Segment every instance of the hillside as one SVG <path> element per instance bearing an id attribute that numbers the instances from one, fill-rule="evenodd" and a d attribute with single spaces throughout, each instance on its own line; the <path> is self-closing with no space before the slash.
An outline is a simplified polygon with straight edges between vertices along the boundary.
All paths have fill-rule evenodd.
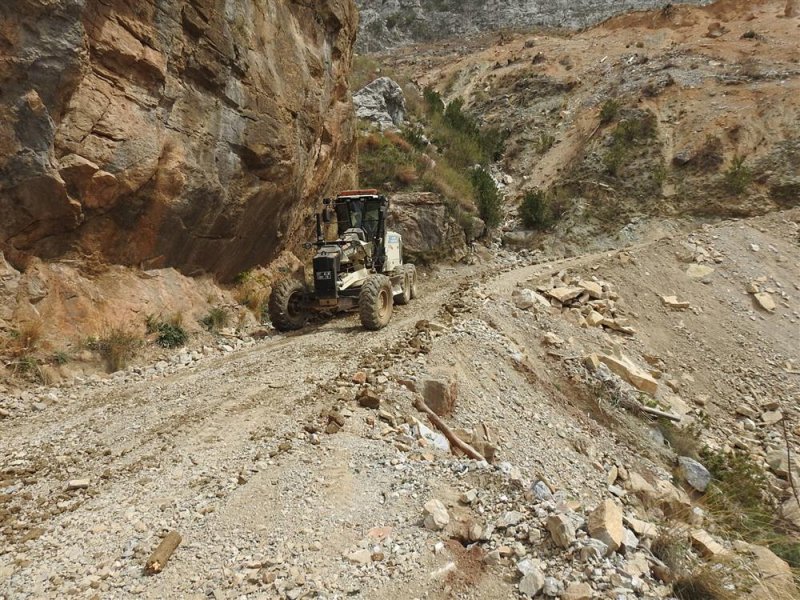
<path id="1" fill-rule="evenodd" d="M 784 2 L 745 3 L 727 0 L 706 8 L 672 7 L 660 11 L 628 14 L 575 34 L 530 33 L 489 35 L 414 47 L 378 56 L 378 61 L 400 77 L 413 81 L 421 89 L 435 87 L 447 101 L 462 99 L 466 110 L 484 124 L 507 132 L 500 166 L 511 178 L 507 196 L 510 208 L 528 192 L 543 190 L 550 214 L 536 225 L 543 229 L 555 227 L 557 234 L 547 241 L 578 253 L 595 239 L 617 234 L 626 225 L 635 230 L 642 216 L 675 219 L 754 215 L 795 205 L 800 191 L 800 106 L 797 101 L 800 84 L 800 53 L 797 18 L 784 18 Z"/>
<path id="2" fill-rule="evenodd" d="M 357 0 L 360 13 L 360 28 L 358 47 L 360 52 L 375 52 L 384 48 L 502 29 L 523 29 L 538 27 L 577 29 L 593 25 L 607 18 L 632 11 L 661 8 L 665 3 L 655 0 L 494 0 L 489 2 L 474 0 L 423 0 L 415 2 L 404 2 L 400 0 Z M 685 4 L 705 4 L 707 0 L 697 0 Z"/>

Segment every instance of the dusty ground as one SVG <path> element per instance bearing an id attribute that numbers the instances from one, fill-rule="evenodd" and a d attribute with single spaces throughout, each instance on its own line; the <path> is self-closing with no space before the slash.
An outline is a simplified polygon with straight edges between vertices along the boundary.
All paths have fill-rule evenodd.
<path id="1" fill-rule="evenodd" d="M 651 436 L 651 423 L 600 400 L 581 361 L 586 354 L 616 347 L 642 365 L 645 354 L 659 360 L 663 405 L 672 411 L 679 394 L 691 420 L 700 421 L 702 442 L 718 448 L 742 442 L 756 457 L 781 444 L 780 426 L 758 421 L 765 400 L 776 402 L 790 426 L 792 450 L 800 450 L 800 378 L 800 214 L 797 210 L 746 221 L 733 221 L 614 252 L 524 266 L 513 254 L 485 255 L 479 265 L 437 269 L 425 282 L 423 299 L 398 309 L 390 326 L 379 333 L 362 332 L 355 317 L 340 318 L 291 336 L 274 335 L 246 348 L 157 373 L 148 370 L 0 398 L 0 499 L 0 598 L 215 597 L 507 598 L 516 594 L 515 562 L 523 557 L 537 559 L 544 573 L 563 585 L 587 580 L 602 597 L 668 597 L 671 591 L 648 573 L 627 575 L 632 554 L 600 560 L 592 568 L 550 542 L 543 521 L 557 507 L 531 497 L 530 484 L 541 479 L 578 513 L 611 496 L 608 473 L 614 466 L 669 483 L 674 453 Z M 411 406 L 412 394 L 396 380 L 418 380 L 428 374 L 451 375 L 461 389 L 455 414 L 445 420 L 453 427 L 489 426 L 499 453 L 494 465 L 482 465 L 419 445 L 382 421 L 419 416 Z M 637 333 L 632 336 L 575 327 L 555 312 L 536 313 L 517 309 L 510 299 L 518 284 L 530 288 L 563 270 L 613 283 Z M 484 524 L 498 523 L 509 510 L 522 511 L 524 523 L 511 529 L 500 528 L 470 549 L 422 526 L 422 505 L 432 497 Z M 149 553 L 168 530 L 179 530 L 184 540 L 162 574 L 146 577 L 142 568 Z M 383 416 L 354 403 L 353 374 L 363 370 L 382 398 Z M 777 304 L 774 314 L 758 310 L 745 286 L 761 276 Z M 715 271 L 699 280 L 686 276 L 686 269 L 705 251 Z M 334 406 L 346 420 L 341 432 L 327 435 L 325 414 Z M 660 305 L 663 293 L 689 300 L 692 309 L 677 313 Z M 627 514 L 642 516 L 642 507 L 631 494 L 616 490 Z M 507 544 L 515 556 L 489 565 L 484 556 Z M 735 407 L 751 406 L 756 423 L 748 430 Z M 703 525 L 729 548 L 733 532 L 717 531 L 710 520 Z M 459 503 L 459 494 L 474 488 L 479 495 L 471 507 Z M 543 346 L 546 331 L 566 340 L 561 348 Z M 374 560 L 365 566 L 348 557 L 365 548 Z M 88 489 L 67 491 L 68 481 L 88 478 Z M 421 319 L 441 324 L 432 329 L 414 327 Z M 666 393 L 668 379 L 677 392 Z M 786 485 L 774 477 L 777 491 Z"/>

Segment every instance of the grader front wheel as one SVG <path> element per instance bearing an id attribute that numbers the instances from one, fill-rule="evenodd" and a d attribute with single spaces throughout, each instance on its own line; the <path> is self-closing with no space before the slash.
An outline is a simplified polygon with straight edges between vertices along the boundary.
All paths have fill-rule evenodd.
<path id="1" fill-rule="evenodd" d="M 304 284 L 295 280 L 283 280 L 274 286 L 269 301 L 268 310 L 271 321 L 277 330 L 284 332 L 298 330 L 305 326 L 309 316 L 307 304 L 307 292 Z"/>
<path id="2" fill-rule="evenodd" d="M 385 327 L 391 319 L 393 311 L 393 297 L 391 280 L 385 275 L 373 275 L 363 285 L 359 295 L 359 308 L 361 323 L 368 330 L 379 330 Z"/>

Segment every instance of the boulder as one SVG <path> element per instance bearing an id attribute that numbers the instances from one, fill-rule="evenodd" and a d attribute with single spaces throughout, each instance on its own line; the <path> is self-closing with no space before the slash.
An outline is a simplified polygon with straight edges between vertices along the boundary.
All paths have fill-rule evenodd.
<path id="1" fill-rule="evenodd" d="M 607 366 L 614 373 L 639 390 L 651 396 L 655 397 L 658 390 L 658 382 L 646 371 L 634 364 L 631 360 L 624 356 L 599 355 L 599 360 Z"/>
<path id="2" fill-rule="evenodd" d="M 588 519 L 588 529 L 589 533 L 592 537 L 601 541 L 607 545 L 609 554 L 619 549 L 625 541 L 625 529 L 623 525 L 623 514 L 621 509 L 613 500 L 606 500 L 590 513 Z"/>
<path id="3" fill-rule="evenodd" d="M 426 192 L 392 194 L 386 228 L 402 234 L 404 251 L 408 256 L 412 256 L 434 259 L 454 257 L 459 258 L 465 254 L 467 242 L 483 233 L 482 226 L 470 232 L 470 237 L 451 213 L 443 198 L 437 194 Z"/>
<path id="4" fill-rule="evenodd" d="M 701 463 L 689 457 L 682 456 L 678 458 L 678 474 L 693 488 L 699 492 L 705 492 L 711 480 L 711 474 Z"/>
<path id="5" fill-rule="evenodd" d="M 427 405 L 433 412 L 440 416 L 448 416 L 453 410 L 456 403 L 458 392 L 458 384 L 454 379 L 450 378 L 446 379 L 442 378 L 428 378 L 423 381 L 422 386 L 422 394 Z"/>
<path id="6" fill-rule="evenodd" d="M 357 117 L 375 124 L 382 130 L 387 129 L 399 128 L 405 123 L 406 105 L 404 93 L 400 85 L 389 77 L 380 77 L 361 89 L 353 95 L 353 100 L 356 110 Z"/>
<path id="7" fill-rule="evenodd" d="M 449 524 L 450 520 L 449 514 L 443 503 L 437 499 L 431 499 L 424 506 L 424 525 L 428 530 L 438 531 L 443 530 Z"/>
<path id="8" fill-rule="evenodd" d="M 705 558 L 718 558 L 724 556 L 729 555 L 730 551 L 725 548 L 715 540 L 712 537 L 709 533 L 704 530 L 692 530 L 689 536 L 692 547 Z"/>

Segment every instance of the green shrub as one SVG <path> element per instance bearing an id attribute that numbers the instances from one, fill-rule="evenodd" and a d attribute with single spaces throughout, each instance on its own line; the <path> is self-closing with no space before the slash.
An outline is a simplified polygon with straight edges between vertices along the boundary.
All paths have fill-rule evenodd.
<path id="1" fill-rule="evenodd" d="M 158 329 L 157 344 L 165 348 L 175 348 L 183 346 L 188 340 L 188 334 L 180 325 L 172 323 L 162 323 Z"/>
<path id="2" fill-rule="evenodd" d="M 201 319 L 201 324 L 210 332 L 217 332 L 226 327 L 227 327 L 230 321 L 230 314 L 224 307 L 213 307 L 206 316 Z"/>
<path id="3" fill-rule="evenodd" d="M 57 365 L 61 366 L 67 364 L 71 360 L 71 356 L 68 352 L 61 350 L 63 351 L 57 351 L 53 354 L 52 358 L 52 362 Z"/>
<path id="4" fill-rule="evenodd" d="M 644 115 L 631 117 L 621 121 L 613 131 L 610 148 L 603 157 L 603 162 L 606 170 L 610 175 L 617 176 L 636 146 L 652 138 L 656 132 L 656 122 L 655 117 L 651 112 Z"/>
<path id="5" fill-rule="evenodd" d="M 188 335 L 181 323 L 182 320 L 180 315 L 175 315 L 169 320 L 163 320 L 161 316 L 149 315 L 146 318 L 146 328 L 148 334 L 157 334 L 156 339 L 157 344 L 165 348 L 176 348 L 184 345 L 188 340 Z"/>
<path id="6" fill-rule="evenodd" d="M 475 199 L 478 210 L 480 216 L 489 228 L 497 227 L 501 222 L 503 214 L 502 209 L 502 199 L 496 184 L 488 171 L 481 167 L 472 170 L 472 184 L 475 191 Z"/>
<path id="7" fill-rule="evenodd" d="M 623 146 L 615 144 L 607 151 L 603 157 L 603 163 L 607 173 L 613 176 L 617 176 L 619 173 L 627 157 L 627 152 Z"/>
<path id="8" fill-rule="evenodd" d="M 621 105 L 615 100 L 609 99 L 602 105 L 600 113 L 600 120 L 603 125 L 608 124 L 616 119 Z"/>
<path id="9" fill-rule="evenodd" d="M 427 108 L 429 113 L 436 114 L 444 114 L 445 106 L 440 94 L 434 89 L 428 86 L 423 92 L 423 99 Z"/>
<path id="10" fill-rule="evenodd" d="M 751 171 L 745 163 L 745 158 L 737 155 L 734 158 L 731 165 L 724 174 L 724 184 L 726 189 L 732 194 L 739 195 L 743 193 L 749 186 L 752 182 L 753 177 Z"/>
<path id="11" fill-rule="evenodd" d="M 544 154 L 550 150 L 555 143 L 556 139 L 554 135 L 544 132 L 539 134 L 539 136 L 535 142 L 535 147 L 538 154 Z"/>
<path id="12" fill-rule="evenodd" d="M 520 205 L 519 212 L 521 218 L 524 226 L 529 229 L 543 229 L 549 226 L 553 220 L 553 216 L 551 212 L 551 203 L 548 194 L 544 190 L 535 189 L 526 193 L 523 198 Z"/>

